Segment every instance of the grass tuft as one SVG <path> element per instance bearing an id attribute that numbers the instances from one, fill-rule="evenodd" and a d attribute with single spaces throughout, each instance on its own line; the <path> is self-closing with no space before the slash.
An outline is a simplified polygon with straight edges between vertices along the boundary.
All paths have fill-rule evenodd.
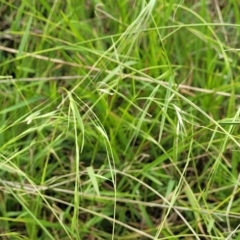
<path id="1" fill-rule="evenodd" d="M 240 239 L 239 165 L 239 98 L 239 59 L 240 17 L 238 1 L 161 1 L 157 0 L 75 1 L 12 1 L 0 0 L 0 97 L 1 101 L 0 116 L 0 238 L 5 239 L 115 239 L 119 240 L 136 239 L 212 239 Z"/>

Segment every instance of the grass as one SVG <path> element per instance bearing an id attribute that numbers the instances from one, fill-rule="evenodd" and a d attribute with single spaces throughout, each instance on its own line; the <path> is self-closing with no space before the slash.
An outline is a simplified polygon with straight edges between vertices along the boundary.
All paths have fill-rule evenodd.
<path id="1" fill-rule="evenodd" d="M 239 51 L 240 23 L 239 4 L 235 1 L 161 1 L 157 0 L 75 1 L 12 1 L 0 0 L 0 76 L 0 96 L 1 100 L 0 115 L 0 233 L 1 239 L 114 239 L 118 240 L 137 239 L 228 239 L 240 239 L 239 117 Z"/>

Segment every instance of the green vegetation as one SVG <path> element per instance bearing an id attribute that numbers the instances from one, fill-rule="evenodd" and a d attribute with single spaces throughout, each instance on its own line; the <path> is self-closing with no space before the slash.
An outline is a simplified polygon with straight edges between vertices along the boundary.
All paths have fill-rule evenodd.
<path id="1" fill-rule="evenodd" d="M 240 21 L 239 4 L 236 0 L 221 1 L 109 0 L 70 0 L 66 1 L 32 0 L 0 0 L 0 123 L 0 238 L 5 239 L 60 239 L 112 239 L 116 240 L 149 239 L 211 239 L 240 239 L 240 161 L 239 156 L 240 90 L 239 57 Z"/>

